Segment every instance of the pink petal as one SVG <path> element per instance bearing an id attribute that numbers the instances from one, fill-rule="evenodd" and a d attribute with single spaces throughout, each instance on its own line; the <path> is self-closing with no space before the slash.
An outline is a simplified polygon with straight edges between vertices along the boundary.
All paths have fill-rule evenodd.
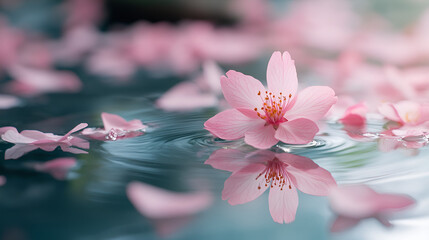
<path id="1" fill-rule="evenodd" d="M 277 143 L 278 141 L 279 140 L 275 138 L 276 131 L 273 127 L 272 125 L 260 125 L 258 126 L 253 128 L 249 130 L 245 133 L 245 139 L 244 139 L 246 143 L 256 148 L 261 149 L 267 149 L 271 147 Z"/>
<path id="2" fill-rule="evenodd" d="M 234 149 L 219 149 L 212 153 L 208 160 L 204 163 L 210 165 L 214 168 L 231 172 L 235 172 L 251 164 L 258 163 L 265 163 L 269 160 L 271 160 L 275 158 L 274 152 L 266 150 L 253 151 L 250 153 L 245 153 L 241 151 Z"/>
<path id="3" fill-rule="evenodd" d="M 162 96 L 157 100 L 156 104 L 158 107 L 168 111 L 183 111 L 194 110 L 199 108 L 212 107 L 217 105 L 218 99 L 216 95 L 212 93 L 204 93 L 195 83 L 191 82 L 184 82 L 180 83 L 169 90 Z M 218 81 L 219 89 L 220 87 L 220 76 Z"/>
<path id="4" fill-rule="evenodd" d="M 289 96 L 290 93 L 294 98 L 298 87 L 298 82 L 296 70 L 294 62 L 288 52 L 284 52 L 283 55 L 278 51 L 273 53 L 269 61 L 267 69 L 267 82 L 269 91 L 278 96 L 281 91 L 284 96 Z"/>
<path id="5" fill-rule="evenodd" d="M 372 217 L 384 212 L 402 209 L 411 205 L 414 204 L 414 200 L 405 195 L 395 194 L 381 194 L 376 192 L 367 186 L 363 185 L 354 185 L 350 186 L 344 186 L 331 189 L 330 196 L 329 196 L 332 209 L 337 213 L 341 215 L 353 218 L 363 218 Z"/>
<path id="6" fill-rule="evenodd" d="M 222 69 L 213 61 L 205 61 L 203 64 L 203 75 L 205 80 L 208 84 L 210 86 L 210 90 L 214 93 L 216 94 L 220 94 L 222 89 L 221 90 L 220 79 L 223 73 Z"/>
<path id="7" fill-rule="evenodd" d="M 68 138 L 71 134 L 81 130 L 84 128 L 85 128 L 89 125 L 86 123 L 80 123 L 66 134 L 57 141 L 62 141 Z"/>
<path id="8" fill-rule="evenodd" d="M 280 187 L 274 187 L 270 189 L 269 198 L 269 209 L 272 217 L 275 222 L 280 223 L 289 223 L 295 220 L 295 217 L 298 206 L 299 201 L 297 192 L 295 187 L 291 184 L 291 189 L 285 187 L 282 191 Z"/>
<path id="9" fill-rule="evenodd" d="M 3 140 L 12 143 L 14 143 L 19 144 L 17 143 L 26 144 L 31 143 L 35 141 L 34 139 L 22 135 L 14 128 L 12 128 L 7 131 L 1 136 Z"/>
<path id="10" fill-rule="evenodd" d="M 43 140 L 56 141 L 62 137 L 55 135 L 51 133 L 45 133 L 35 130 L 23 130 L 20 134 L 25 137 L 27 137 L 33 139 L 33 141 L 39 141 Z"/>
<path id="11" fill-rule="evenodd" d="M 254 200 L 258 197 L 267 189 L 269 185 L 266 186 L 265 178 L 262 176 L 257 178 L 260 173 L 265 169 L 265 164 L 251 164 L 234 173 L 226 180 L 224 184 L 224 188 L 222 194 L 222 199 L 227 201 L 232 205 L 243 204 Z"/>
<path id="12" fill-rule="evenodd" d="M 104 111 L 101 115 L 102 120 L 104 125 L 104 128 L 107 130 L 115 129 L 119 129 L 127 131 L 133 131 L 140 130 L 146 128 L 146 126 L 142 124 L 143 123 L 139 120 L 132 120 L 128 122 L 126 120 L 119 116 L 114 114 L 104 113 Z"/>
<path id="13" fill-rule="evenodd" d="M 25 154 L 38 148 L 37 146 L 24 144 L 16 144 L 16 145 L 6 150 L 5 155 L 5 160 L 12 159 L 17 159 L 24 155 Z"/>
<path id="14" fill-rule="evenodd" d="M 286 122 L 280 124 L 275 134 L 275 138 L 285 143 L 294 144 L 306 144 L 312 141 L 319 130 L 318 126 L 312 121 L 308 119 L 303 118 L 299 118 L 294 120 Z"/>
<path id="15" fill-rule="evenodd" d="M 127 185 L 127 195 L 134 207 L 144 216 L 155 219 L 165 219 L 188 216 L 195 214 L 209 207 L 212 202 L 212 195 L 207 192 L 183 193 L 173 192 L 139 182 L 133 182 Z"/>
<path id="16" fill-rule="evenodd" d="M 0 137 L 6 132 L 10 130 L 17 132 L 17 129 L 15 127 L 11 127 L 10 126 L 6 127 L 1 127 L 0 130 Z"/>
<path id="17" fill-rule="evenodd" d="M 311 159 L 301 156 L 285 153 L 277 154 L 276 153 L 276 157 L 288 165 L 286 169 L 292 181 L 293 185 L 301 191 L 308 194 L 320 196 L 325 196 L 329 194 L 329 190 L 333 187 L 336 187 L 336 182 L 329 171 L 319 166 L 313 161 Z"/>
<path id="18" fill-rule="evenodd" d="M 360 219 L 351 218 L 343 216 L 338 216 L 333 223 L 330 229 L 331 232 L 340 232 L 346 230 L 355 226 L 360 222 Z"/>
<path id="19" fill-rule="evenodd" d="M 350 107 L 345 111 L 344 115 L 340 120 L 340 122 L 346 125 L 361 126 L 365 124 L 366 120 L 366 116 L 368 109 L 363 101 L 361 103 L 354 105 Z"/>
<path id="20" fill-rule="evenodd" d="M 406 195 L 396 194 L 381 194 L 375 199 L 374 200 L 378 206 L 378 211 L 391 211 L 400 210 L 415 204 L 415 200 L 410 197 Z"/>
<path id="21" fill-rule="evenodd" d="M 393 104 L 389 103 L 382 103 L 378 108 L 379 113 L 383 115 L 386 118 L 393 121 L 398 122 L 402 122 L 402 121 L 396 109 Z"/>
<path id="22" fill-rule="evenodd" d="M 234 149 L 220 149 L 213 152 L 205 163 L 210 165 L 214 168 L 221 170 L 229 171 L 231 172 L 235 172 L 243 168 L 249 164 L 245 159 L 246 154 L 244 152 Z"/>
<path id="23" fill-rule="evenodd" d="M 258 108 L 262 106 L 262 100 L 258 94 L 259 92 L 264 93 L 265 89 L 261 82 L 257 80 L 250 76 L 231 70 L 226 73 L 227 77 L 223 76 L 221 78 L 221 85 L 223 93 L 225 98 L 232 107 L 238 110 L 243 111 L 250 110 L 254 112 L 253 108 Z M 257 118 L 256 113 L 253 117 Z"/>
<path id="24" fill-rule="evenodd" d="M 309 119 L 313 121 L 317 121 L 325 116 L 325 115 L 337 100 L 335 93 L 331 88 L 323 86 L 313 86 L 309 87 L 298 93 L 294 104 L 288 112 L 287 110 L 285 117 L 289 120 L 293 120 L 297 118 L 305 118 Z"/>
<path id="25" fill-rule="evenodd" d="M 228 140 L 235 140 L 243 137 L 246 132 L 257 127 L 265 124 L 265 121 L 261 119 L 256 119 L 250 118 L 244 115 L 236 109 L 230 109 L 219 113 L 205 122 L 204 127 L 214 135 L 220 138 Z"/>
<path id="26" fill-rule="evenodd" d="M 21 102 L 19 98 L 15 97 L 16 96 L 0 94 L 0 109 L 7 109 L 15 107 L 19 105 L 20 105 Z"/>

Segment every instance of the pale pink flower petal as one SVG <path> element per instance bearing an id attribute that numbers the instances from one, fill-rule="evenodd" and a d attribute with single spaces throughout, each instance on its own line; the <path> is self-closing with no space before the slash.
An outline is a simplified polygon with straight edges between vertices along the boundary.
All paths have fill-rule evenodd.
<path id="1" fill-rule="evenodd" d="M 261 173 L 265 168 L 265 164 L 251 164 L 234 173 L 224 182 L 224 189 L 222 193 L 222 199 L 227 201 L 232 205 L 243 204 L 254 200 L 260 196 L 268 187 L 264 177 L 258 177 L 259 173 Z"/>
<path id="2" fill-rule="evenodd" d="M 0 137 L 5 141 L 10 142 L 16 144 L 16 145 L 6 151 L 5 155 L 5 159 L 15 159 L 20 157 L 28 152 L 39 148 L 46 151 L 52 151 L 59 147 L 64 151 L 75 153 L 88 153 L 82 150 L 73 148 L 73 146 L 84 148 L 89 148 L 89 143 L 82 139 L 75 137 L 71 136 L 71 134 L 80 130 L 88 126 L 86 123 L 81 123 L 74 128 L 65 135 L 64 136 L 56 135 L 49 133 L 44 133 L 39 131 L 33 130 L 25 130 L 20 133 L 15 128 L 7 127 L 8 130 Z"/>
<path id="3" fill-rule="evenodd" d="M 331 208 L 340 215 L 355 218 L 365 218 L 374 216 L 381 213 L 402 209 L 411 205 L 414 204 L 414 200 L 408 196 L 397 194 L 380 194 L 365 185 L 354 185 L 352 186 L 340 187 L 331 189 L 330 198 Z"/>
<path id="4" fill-rule="evenodd" d="M 20 105 L 21 101 L 17 97 L 9 95 L 0 94 L 0 109 L 9 109 L 17 106 Z"/>
<path id="5" fill-rule="evenodd" d="M 9 127 L 1 127 L 0 130 L 0 137 L 6 132 L 10 130 L 18 132 L 16 131 L 18 130 L 14 127 L 7 126 Z"/>
<path id="6" fill-rule="evenodd" d="M 222 89 L 221 90 L 220 79 L 223 73 L 223 70 L 213 61 L 205 61 L 203 64 L 203 74 L 205 82 L 209 85 L 211 91 L 215 93 L 221 93 Z"/>
<path id="7" fill-rule="evenodd" d="M 360 222 L 360 219 L 351 218 L 343 216 L 338 216 L 333 223 L 330 229 L 331 232 L 340 232 L 346 230 L 355 226 Z"/>
<path id="8" fill-rule="evenodd" d="M 330 172 L 325 169 L 318 166 L 315 162 L 308 158 L 301 156 L 286 153 L 276 154 L 276 155 L 280 160 L 288 165 L 287 170 L 292 181 L 293 185 L 301 191 L 308 194 L 320 196 L 324 196 L 328 195 L 331 188 L 336 186 L 336 182 L 332 176 Z"/>
<path id="9" fill-rule="evenodd" d="M 174 192 L 166 190 L 143 183 L 137 182 L 131 182 L 127 187 L 127 195 L 131 202 L 140 213 L 145 216 L 152 219 L 165 219 L 190 216 L 199 212 L 209 207 L 212 202 L 212 195 L 207 192 L 183 193 Z"/>
<path id="10" fill-rule="evenodd" d="M 324 117 L 331 107 L 337 100 L 335 93 L 331 88 L 323 86 L 313 86 L 305 89 L 300 92 L 296 97 L 295 101 L 293 105 L 285 117 L 289 120 L 293 120 L 297 118 L 306 118 L 313 121 L 316 121 Z"/>
<path id="11" fill-rule="evenodd" d="M 269 91 L 278 96 L 281 91 L 284 96 L 289 96 L 290 93 L 294 98 L 298 87 L 298 82 L 296 70 L 294 62 L 288 52 L 284 52 L 283 55 L 278 51 L 273 53 L 268 64 L 267 71 L 267 82 Z"/>
<path id="12" fill-rule="evenodd" d="M 60 180 L 64 180 L 67 176 L 68 171 L 75 166 L 76 166 L 76 159 L 74 158 L 58 158 L 42 163 L 40 163 L 34 164 L 34 168 L 39 171 L 44 172 L 50 173 L 55 178 Z"/>
<path id="13" fill-rule="evenodd" d="M 261 82 L 257 80 L 250 76 L 231 70 L 226 73 L 227 77 L 221 77 L 221 85 L 223 93 L 225 98 L 231 106 L 240 111 L 252 110 L 256 107 L 260 107 L 261 103 L 261 99 L 258 93 L 264 93 L 265 89 Z M 252 115 L 256 117 L 256 113 Z"/>
<path id="14" fill-rule="evenodd" d="M 34 95 L 51 92 L 77 92 L 82 88 L 82 84 L 78 77 L 74 73 L 66 71 L 62 71 L 46 70 L 31 68 L 19 66 L 15 66 L 11 71 L 11 75 L 15 80 L 8 84 L 7 87 L 8 90 L 14 93 L 24 95 Z"/>
<path id="15" fill-rule="evenodd" d="M 282 191 L 280 188 L 276 187 L 270 189 L 269 198 L 269 207 L 271 215 L 274 221 L 278 223 L 289 223 L 295 220 L 295 217 L 299 202 L 296 188 L 292 184 L 291 188 L 284 187 Z"/>
<path id="16" fill-rule="evenodd" d="M 278 142 L 278 139 L 275 137 L 276 131 L 271 125 L 258 125 L 258 126 L 251 129 L 245 132 L 245 137 L 244 139 L 246 143 L 254 147 L 261 149 L 267 149 L 274 145 Z"/>
<path id="17" fill-rule="evenodd" d="M 279 140 L 285 143 L 294 144 L 306 144 L 312 141 L 319 130 L 316 124 L 312 121 L 308 119 L 303 118 L 299 118 L 291 121 L 285 122 L 279 125 L 279 127 L 275 133 L 275 137 Z"/>
<path id="18" fill-rule="evenodd" d="M 365 103 L 361 102 L 348 108 L 345 112 L 343 116 L 339 121 L 342 123 L 346 125 L 361 126 L 365 124 L 366 122 L 366 116 L 368 109 Z"/>
<path id="19" fill-rule="evenodd" d="M 250 118 L 235 109 L 230 109 L 219 113 L 205 122 L 204 127 L 214 135 L 220 138 L 228 140 L 235 140 L 243 137 L 247 131 L 256 127 L 263 126 L 265 122 L 261 119 L 256 119 Z"/>
<path id="20" fill-rule="evenodd" d="M 241 151 L 234 149 L 220 149 L 215 151 L 214 151 L 210 156 L 208 160 L 206 160 L 205 164 L 208 164 L 217 169 L 222 170 L 233 172 L 235 172 L 243 168 L 248 165 L 249 165 L 249 162 L 245 160 L 246 155 Z"/>
<path id="21" fill-rule="evenodd" d="M 104 140 L 114 140 L 128 138 L 139 136 L 143 134 L 143 130 L 145 130 L 148 126 L 143 125 L 141 121 L 137 119 L 129 121 L 127 121 L 118 115 L 106 113 L 102 113 L 101 116 L 104 125 L 104 129 L 86 129 L 81 133 L 91 138 L 103 141 Z"/>
<path id="22" fill-rule="evenodd" d="M 190 82 L 183 82 L 175 86 L 167 92 L 161 97 L 157 100 L 156 105 L 161 108 L 168 111 L 181 111 L 192 110 L 200 108 L 209 107 L 213 107 L 217 105 L 219 101 L 216 95 L 211 93 L 203 93 L 197 85 L 197 84 Z M 220 82 L 219 78 L 217 82 Z"/>
<path id="23" fill-rule="evenodd" d="M 146 126 L 142 124 L 143 123 L 139 120 L 135 119 L 128 122 L 126 120 L 119 116 L 114 114 L 104 113 L 104 111 L 101 115 L 101 116 L 104 126 L 106 130 L 113 129 L 120 129 L 129 131 L 133 131 L 140 130 L 146 128 Z"/>
<path id="24" fill-rule="evenodd" d="M 25 154 L 34 150 L 38 149 L 38 147 L 33 145 L 21 144 L 16 144 L 16 145 L 6 150 L 5 154 L 5 158 L 6 160 L 11 159 L 15 159 L 19 158 Z"/>
<path id="25" fill-rule="evenodd" d="M 378 111 L 385 117 L 390 120 L 397 122 L 401 122 L 402 121 L 397 111 L 393 105 L 394 104 L 388 103 L 383 103 L 378 107 Z"/>

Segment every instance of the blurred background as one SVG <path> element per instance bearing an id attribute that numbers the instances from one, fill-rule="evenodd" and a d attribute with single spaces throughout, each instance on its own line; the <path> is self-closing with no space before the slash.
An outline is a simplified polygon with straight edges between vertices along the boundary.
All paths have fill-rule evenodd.
<path id="1" fill-rule="evenodd" d="M 10 240 L 33 239 L 242 239 L 428 239 L 429 198 L 425 184 L 429 169 L 427 161 L 429 138 L 417 139 L 417 144 L 410 144 L 401 137 L 393 136 L 394 143 L 382 142 L 377 135 L 386 129 L 384 118 L 374 116 L 380 103 L 408 100 L 427 104 L 429 96 L 429 3 L 424 0 L 270 0 L 0 0 L 0 126 L 14 126 L 20 131 L 30 128 L 62 135 L 83 121 L 91 127 L 102 127 L 101 112 L 117 114 L 128 120 L 139 119 L 149 127 L 143 136 L 117 141 L 90 141 L 89 154 L 72 154 L 60 151 L 46 152 L 38 149 L 15 160 L 0 160 L 0 218 L 0 239 Z M 289 51 L 297 66 L 300 88 L 310 85 L 327 85 L 335 90 L 341 104 L 328 117 L 312 145 L 301 148 L 285 147 L 280 150 L 306 156 L 330 172 L 338 183 L 366 184 L 383 192 L 408 194 L 418 202 L 412 210 L 393 217 L 394 228 L 385 228 L 374 219 L 366 221 L 350 231 L 332 234 L 329 229 L 334 217 L 326 198 L 301 194 L 296 221 L 290 224 L 276 224 L 269 213 L 266 195 L 248 204 L 233 207 L 221 198 L 223 183 L 230 174 L 203 164 L 216 149 L 229 148 L 254 151 L 242 141 L 225 141 L 212 137 L 203 127 L 204 122 L 227 106 L 220 89 L 219 77 L 232 68 L 265 82 L 267 62 L 273 51 Z M 194 193 L 198 207 L 183 216 L 158 216 L 141 210 L 127 191 L 130 182 L 136 181 L 177 193 Z M 365 129 L 347 129 L 337 122 L 347 107 L 365 100 L 371 117 Z M 176 195 L 168 195 L 143 186 L 142 192 L 171 207 L 166 199 L 175 200 Z M 70 166 L 48 171 L 41 164 L 59 158 L 72 158 Z M 1 140 L 0 147 L 1 155 L 13 144 Z"/>

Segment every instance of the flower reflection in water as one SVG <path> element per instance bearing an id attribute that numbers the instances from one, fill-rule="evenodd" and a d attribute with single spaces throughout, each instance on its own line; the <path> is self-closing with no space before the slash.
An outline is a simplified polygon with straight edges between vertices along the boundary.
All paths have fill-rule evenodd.
<path id="1" fill-rule="evenodd" d="M 156 231 L 160 236 L 165 237 L 170 235 L 176 232 L 191 220 L 192 216 L 208 208 L 212 204 L 213 196 L 208 192 L 180 193 L 166 190 L 139 182 L 130 182 L 127 187 L 127 196 L 136 209 L 153 223 Z"/>
<path id="2" fill-rule="evenodd" d="M 329 196 L 332 209 L 338 215 L 331 227 L 331 232 L 339 232 L 355 226 L 362 220 L 368 218 L 374 218 L 387 227 L 393 226 L 388 219 L 388 214 L 394 211 L 401 210 L 414 204 L 415 202 L 412 198 L 406 195 L 396 194 L 381 194 L 376 192 L 367 186 L 363 185 L 355 185 L 351 186 L 343 186 L 332 189 Z"/>
<path id="3" fill-rule="evenodd" d="M 297 189 L 305 193 L 313 195 L 322 196 L 328 195 L 329 189 L 334 186 L 336 186 L 336 182 L 328 171 L 320 167 L 310 159 L 305 157 L 286 153 L 276 153 L 266 150 L 261 150 L 249 153 L 245 153 L 234 149 L 222 149 L 214 152 L 206 162 L 215 168 L 232 172 L 232 175 L 224 182 L 224 189 L 221 197 L 232 205 L 243 204 L 254 200 L 261 195 L 267 188 L 271 188 L 269 195 L 269 207 L 271 215 L 276 223 L 289 223 L 294 221 L 298 205 L 298 198 Z"/>

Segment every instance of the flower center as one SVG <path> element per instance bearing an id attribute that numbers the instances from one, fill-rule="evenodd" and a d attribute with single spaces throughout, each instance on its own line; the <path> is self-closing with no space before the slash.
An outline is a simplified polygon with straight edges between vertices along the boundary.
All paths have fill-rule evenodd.
<path id="1" fill-rule="evenodd" d="M 280 96 L 276 96 L 271 92 L 265 91 L 265 97 L 263 97 L 260 91 L 257 93 L 260 97 L 262 102 L 262 107 L 258 108 L 255 107 L 254 109 L 259 117 L 267 121 L 267 124 L 272 124 L 276 129 L 280 123 L 288 121 L 284 116 L 286 112 L 286 108 L 290 101 L 292 96 L 290 93 L 288 97 L 284 96 L 282 92 L 279 93 Z"/>
<path id="2" fill-rule="evenodd" d="M 266 188 L 269 184 L 271 184 L 271 188 L 276 187 L 280 188 L 280 190 L 283 190 L 284 186 L 288 186 L 289 189 L 291 189 L 291 180 L 287 173 L 286 168 L 287 165 L 276 158 L 272 159 L 274 160 L 268 161 L 266 168 L 256 177 L 256 180 L 263 176 L 265 179 L 265 184 Z M 258 186 L 258 189 L 261 189 L 261 186 Z"/>

